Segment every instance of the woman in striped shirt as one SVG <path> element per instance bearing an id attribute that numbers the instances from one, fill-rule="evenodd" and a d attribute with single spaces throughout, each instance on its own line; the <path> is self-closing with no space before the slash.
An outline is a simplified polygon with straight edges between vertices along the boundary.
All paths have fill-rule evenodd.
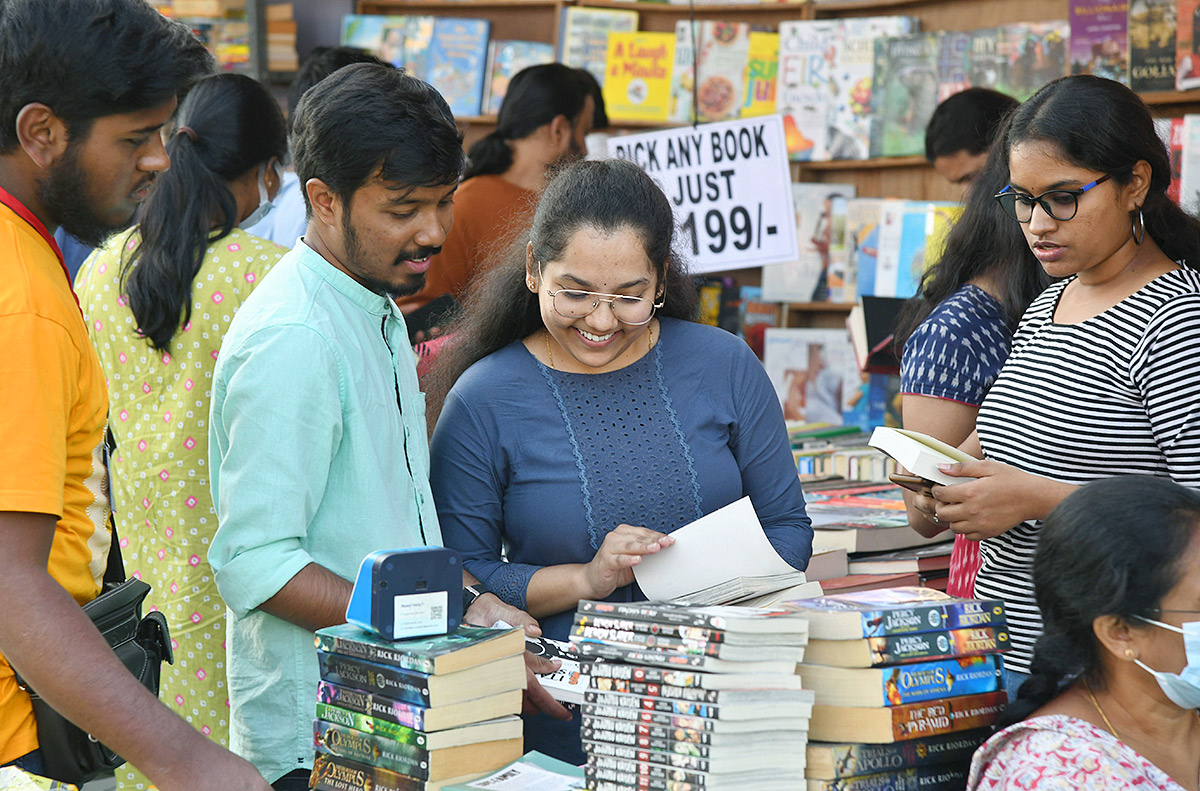
<path id="1" fill-rule="evenodd" d="M 976 578 L 975 595 L 1005 600 L 1013 642 L 1006 685 L 1011 696 L 1030 669 L 1033 644 L 1042 629 L 1030 571 L 1042 519 L 1073 490 L 1089 481 L 1121 474 L 1157 475 L 1200 488 L 1200 272 L 1200 225 L 1165 196 L 1171 173 L 1167 153 L 1144 103 L 1128 87 L 1084 74 L 1052 81 L 1018 109 L 1002 142 L 1008 156 L 1009 183 L 995 198 L 1024 231 L 1027 242 L 1049 277 L 1062 278 L 1035 300 L 1022 318 L 1009 357 L 979 411 L 976 431 L 961 448 L 985 460 L 947 467 L 947 473 L 977 480 L 933 489 L 934 498 L 918 497 L 915 504 L 930 526 L 948 524 L 953 532 L 981 541 L 982 566 Z"/>

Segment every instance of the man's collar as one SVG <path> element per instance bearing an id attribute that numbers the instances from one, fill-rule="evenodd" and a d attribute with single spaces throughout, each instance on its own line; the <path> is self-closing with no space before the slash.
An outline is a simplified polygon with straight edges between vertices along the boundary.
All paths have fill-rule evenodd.
<path id="1" fill-rule="evenodd" d="M 369 313 L 379 316 L 400 315 L 399 309 L 392 299 L 378 294 L 368 289 L 313 249 L 302 236 L 294 249 L 301 263 L 328 283 L 340 293 Z"/>

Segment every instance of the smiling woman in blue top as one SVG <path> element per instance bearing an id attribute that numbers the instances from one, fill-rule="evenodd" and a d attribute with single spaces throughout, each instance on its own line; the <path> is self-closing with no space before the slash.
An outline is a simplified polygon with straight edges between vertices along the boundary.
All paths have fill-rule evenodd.
<path id="1" fill-rule="evenodd" d="M 634 583 L 633 569 L 646 554 L 671 551 L 671 531 L 749 494 L 772 545 L 794 568 L 805 569 L 811 552 L 812 534 L 778 402 L 763 368 L 745 343 L 724 331 L 690 322 L 696 294 L 672 248 L 674 221 L 669 201 L 651 178 L 630 162 L 579 162 L 558 173 L 544 191 L 525 246 L 510 264 L 497 266 L 470 293 L 456 343 L 444 352 L 431 378 L 431 398 L 443 404 L 431 446 L 431 480 L 445 544 L 462 552 L 465 567 L 506 601 L 540 618 L 546 636 L 565 640 L 579 599 L 634 600 L 644 598 Z M 582 762 L 578 727 L 541 718 L 526 720 L 526 747 Z"/>

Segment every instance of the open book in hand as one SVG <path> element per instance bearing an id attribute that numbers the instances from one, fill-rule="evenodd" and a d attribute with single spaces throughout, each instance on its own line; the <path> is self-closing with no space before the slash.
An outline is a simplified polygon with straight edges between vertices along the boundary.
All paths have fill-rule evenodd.
<path id="1" fill-rule="evenodd" d="M 805 576 L 782 559 L 768 540 L 749 498 L 745 497 L 672 532 L 674 544 L 657 554 L 644 556 L 634 570 L 638 584 L 649 599 L 655 601 L 676 601 L 706 605 L 735 603 L 756 606 L 768 606 L 763 599 L 771 594 L 805 584 Z M 806 593 L 802 589 L 783 598 L 802 598 Z M 822 595 L 814 591 L 809 596 Z"/>
<path id="2" fill-rule="evenodd" d="M 885 453 L 910 472 L 938 484 L 951 485 L 973 481 L 971 477 L 952 477 L 941 472 L 937 465 L 968 462 L 978 460 L 967 453 L 920 432 L 890 427 L 879 427 L 874 430 L 868 444 Z"/>

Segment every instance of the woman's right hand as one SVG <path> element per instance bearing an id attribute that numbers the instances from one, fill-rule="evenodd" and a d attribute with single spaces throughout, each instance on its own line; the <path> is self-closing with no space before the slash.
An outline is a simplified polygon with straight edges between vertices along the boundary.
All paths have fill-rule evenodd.
<path id="1" fill-rule="evenodd" d="M 642 527 L 622 524 L 606 535 L 600 548 L 594 557 L 584 568 L 585 583 L 591 599 L 602 599 L 613 593 L 617 588 L 632 584 L 634 580 L 633 567 L 640 563 L 643 556 L 656 553 L 672 545 L 675 540 L 669 535 Z"/>

